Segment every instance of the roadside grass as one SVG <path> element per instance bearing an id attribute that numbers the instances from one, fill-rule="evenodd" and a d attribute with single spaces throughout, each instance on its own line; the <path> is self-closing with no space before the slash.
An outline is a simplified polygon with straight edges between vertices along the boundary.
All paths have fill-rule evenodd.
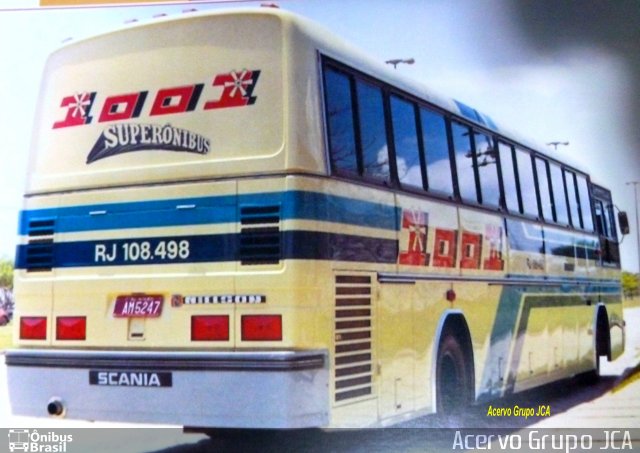
<path id="1" fill-rule="evenodd" d="M 13 324 L 11 323 L 7 325 L 0 327 L 0 351 L 8 348 L 12 346 L 13 340 L 12 336 L 13 332 Z"/>
<path id="2" fill-rule="evenodd" d="M 625 298 L 623 301 L 623 307 L 626 308 L 639 308 L 640 306 L 640 297 L 635 297 L 631 298 Z"/>

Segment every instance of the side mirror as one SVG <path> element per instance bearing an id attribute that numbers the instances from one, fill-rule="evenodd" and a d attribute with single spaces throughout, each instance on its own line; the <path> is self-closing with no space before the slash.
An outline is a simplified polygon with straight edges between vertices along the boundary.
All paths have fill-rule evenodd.
<path id="1" fill-rule="evenodd" d="M 630 233 L 629 221 L 628 220 L 627 213 L 624 211 L 619 211 L 618 214 L 618 224 L 622 235 L 626 235 Z"/>

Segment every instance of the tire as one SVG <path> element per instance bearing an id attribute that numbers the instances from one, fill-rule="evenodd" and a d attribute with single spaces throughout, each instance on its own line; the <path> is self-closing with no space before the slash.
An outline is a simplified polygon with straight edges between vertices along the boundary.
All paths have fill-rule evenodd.
<path id="1" fill-rule="evenodd" d="M 438 349 L 436 372 L 436 390 L 437 412 L 446 415 L 459 413 L 472 402 L 473 383 L 473 368 L 467 359 L 467 355 L 456 336 L 450 333 L 445 333 L 440 342 Z"/>
<path id="2" fill-rule="evenodd" d="M 586 385 L 596 385 L 600 380 L 600 358 L 604 356 L 610 359 L 610 340 L 608 336 L 608 326 L 607 315 L 604 313 L 598 313 L 595 335 L 595 349 L 594 353 L 595 357 L 595 369 L 587 372 L 582 375 L 580 381 Z"/>

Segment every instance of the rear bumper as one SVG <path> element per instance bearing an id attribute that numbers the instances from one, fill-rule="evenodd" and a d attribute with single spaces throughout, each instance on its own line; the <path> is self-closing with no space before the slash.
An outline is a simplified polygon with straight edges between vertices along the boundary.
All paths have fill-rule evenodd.
<path id="1" fill-rule="evenodd" d="M 254 428 L 298 428 L 327 426 L 329 422 L 329 374 L 327 352 L 323 350 L 191 352 L 180 352 L 29 350 L 11 350 L 6 352 L 6 359 L 10 399 L 14 415 L 49 416 L 48 405 L 55 400 L 63 409 L 61 416 L 77 419 L 170 424 L 188 426 Z"/>

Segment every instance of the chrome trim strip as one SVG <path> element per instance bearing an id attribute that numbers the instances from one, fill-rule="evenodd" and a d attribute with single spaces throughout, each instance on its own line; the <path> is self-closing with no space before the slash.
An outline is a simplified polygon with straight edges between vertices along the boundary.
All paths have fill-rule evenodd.
<path id="1" fill-rule="evenodd" d="M 99 351 L 77 350 L 14 350 L 5 351 L 5 361 L 8 366 L 57 368 L 139 370 L 208 371 L 226 371 L 230 370 L 253 371 L 294 371 L 318 369 L 324 368 L 328 362 L 328 354 L 326 350 L 255 351 L 186 352 L 166 351 Z"/>
<path id="2" fill-rule="evenodd" d="M 435 274 L 387 273 L 378 273 L 378 283 L 414 284 L 417 281 L 435 281 L 458 282 L 475 282 L 486 283 L 490 285 L 521 286 L 525 285 L 530 286 L 552 286 L 577 285 L 619 287 L 619 283 L 608 281 L 567 279 L 553 278 L 534 278 L 507 276 L 499 278 L 477 276 L 439 275 Z"/>

